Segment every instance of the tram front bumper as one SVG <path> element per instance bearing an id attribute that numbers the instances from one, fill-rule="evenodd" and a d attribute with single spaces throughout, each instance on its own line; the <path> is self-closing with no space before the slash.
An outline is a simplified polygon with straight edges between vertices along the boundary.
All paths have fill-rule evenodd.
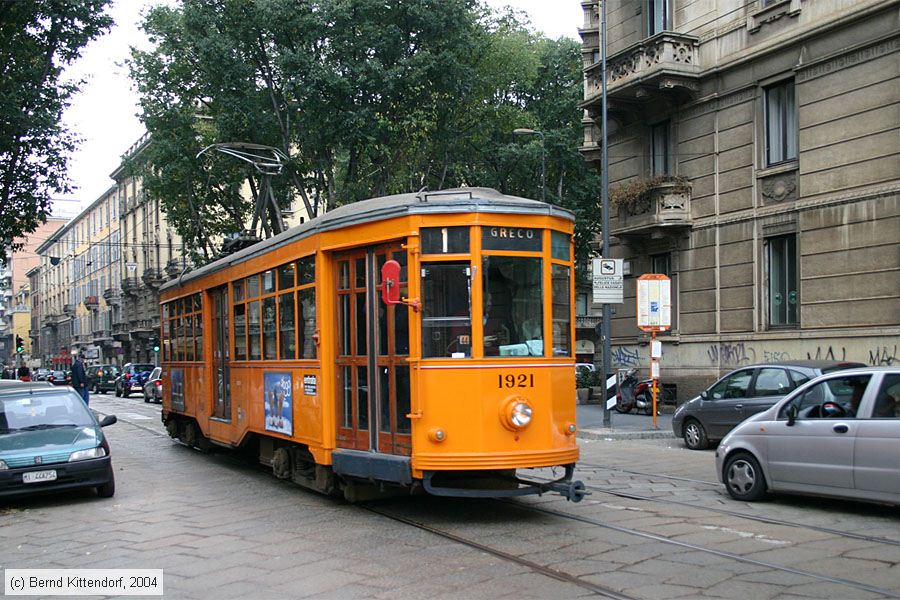
<path id="1" fill-rule="evenodd" d="M 425 491 L 433 495 L 439 496 L 473 498 L 494 498 L 515 497 L 529 495 L 541 495 L 548 492 L 558 493 L 571 502 L 580 502 L 588 493 L 580 480 L 572 480 L 575 464 L 567 464 L 563 477 L 553 480 L 540 480 L 519 478 L 515 473 L 483 471 L 477 472 L 440 472 L 428 471 L 424 473 L 423 484 Z"/>

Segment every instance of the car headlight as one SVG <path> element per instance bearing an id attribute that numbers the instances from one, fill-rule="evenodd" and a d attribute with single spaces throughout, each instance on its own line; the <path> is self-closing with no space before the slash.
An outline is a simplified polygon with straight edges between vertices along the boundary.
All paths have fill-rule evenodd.
<path id="1" fill-rule="evenodd" d="M 0 460 L 0 470 L 4 470 L 8 469 L 8 467 L 6 463 L 2 460 Z"/>
<path id="2" fill-rule="evenodd" d="M 74 452 L 70 454 L 68 461 L 70 462 L 103 457 L 107 455 L 106 451 L 103 447 L 99 446 L 94 448 Z"/>
<path id="3" fill-rule="evenodd" d="M 517 396 L 509 399 L 501 405 L 500 417 L 504 427 L 512 431 L 518 431 L 528 426 L 532 420 L 533 414 L 533 409 L 525 397 Z"/>

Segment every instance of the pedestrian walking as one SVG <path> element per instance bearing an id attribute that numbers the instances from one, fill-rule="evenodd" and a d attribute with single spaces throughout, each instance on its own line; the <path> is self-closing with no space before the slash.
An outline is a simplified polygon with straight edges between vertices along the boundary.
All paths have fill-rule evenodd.
<path id="1" fill-rule="evenodd" d="M 72 366 L 71 375 L 71 384 L 80 395 L 87 406 L 89 403 L 89 384 L 84 365 L 79 356 L 75 354 Z"/>

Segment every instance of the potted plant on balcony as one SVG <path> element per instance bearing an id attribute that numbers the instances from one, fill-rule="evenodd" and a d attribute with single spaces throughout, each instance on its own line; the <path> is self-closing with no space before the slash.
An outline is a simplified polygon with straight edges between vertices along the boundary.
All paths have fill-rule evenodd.
<path id="1" fill-rule="evenodd" d="M 690 192 L 690 183 L 684 176 L 676 175 L 659 175 L 654 177 L 638 178 L 612 186 L 609 192 L 610 207 L 618 210 L 621 216 L 635 216 L 653 212 L 654 201 L 659 198 L 672 197 L 682 197 Z M 676 204 L 683 204 L 683 202 L 676 200 Z"/>

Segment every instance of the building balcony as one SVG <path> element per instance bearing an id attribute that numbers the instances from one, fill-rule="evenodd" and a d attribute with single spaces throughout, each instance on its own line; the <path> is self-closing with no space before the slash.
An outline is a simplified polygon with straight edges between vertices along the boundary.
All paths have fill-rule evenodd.
<path id="1" fill-rule="evenodd" d="M 73 304 L 64 304 L 63 307 L 63 315 L 68 316 L 70 316 L 74 315 L 75 311 L 75 305 Z"/>
<path id="2" fill-rule="evenodd" d="M 115 340 L 120 341 L 128 341 L 130 338 L 130 326 L 126 323 L 114 323 L 112 329 L 112 336 Z"/>
<path id="3" fill-rule="evenodd" d="M 99 306 L 99 299 L 97 295 L 92 295 L 84 298 L 83 303 L 85 307 L 89 309 L 97 309 Z"/>
<path id="4" fill-rule="evenodd" d="M 106 300 L 108 304 L 119 304 L 120 300 L 120 296 L 118 288 L 111 287 L 104 289 L 103 294 L 104 299 Z"/>
<path id="5" fill-rule="evenodd" d="M 690 200 L 691 202 L 691 186 L 684 178 L 665 177 L 638 180 L 617 186 L 610 193 L 611 202 L 617 206 L 617 222 L 613 224 L 610 231 L 612 235 L 628 241 L 629 238 L 660 238 L 668 235 L 679 234 L 692 226 Z"/>
<path id="6" fill-rule="evenodd" d="M 153 326 L 153 321 L 150 319 L 139 319 L 131 321 L 131 334 L 132 338 L 147 337 L 157 331 Z"/>
<path id="7" fill-rule="evenodd" d="M 93 332 L 92 338 L 94 343 L 107 343 L 113 341 L 112 332 L 110 329 L 100 329 Z"/>
<path id="8" fill-rule="evenodd" d="M 142 276 L 142 280 L 147 287 L 154 288 L 158 288 L 165 280 L 165 275 L 160 270 L 153 268 L 149 269 L 145 269 Z"/>
<path id="9" fill-rule="evenodd" d="M 699 37 L 674 32 L 661 32 L 607 58 L 607 97 L 618 104 L 610 104 L 611 111 L 627 103 L 643 103 L 663 98 L 668 99 L 683 100 L 687 97 L 695 97 L 699 91 L 700 67 L 698 63 Z M 584 106 L 592 113 L 595 104 L 598 112 L 602 89 L 602 63 L 597 63 L 585 69 L 586 85 Z"/>
<path id="10" fill-rule="evenodd" d="M 135 277 L 127 277 L 122 279 L 121 284 L 121 288 L 123 293 L 127 295 L 134 296 L 138 294 L 141 288 L 141 283 L 139 279 Z"/>
<path id="11" fill-rule="evenodd" d="M 576 329 L 588 329 L 593 330 L 602 322 L 602 315 L 577 315 L 575 318 Z"/>

